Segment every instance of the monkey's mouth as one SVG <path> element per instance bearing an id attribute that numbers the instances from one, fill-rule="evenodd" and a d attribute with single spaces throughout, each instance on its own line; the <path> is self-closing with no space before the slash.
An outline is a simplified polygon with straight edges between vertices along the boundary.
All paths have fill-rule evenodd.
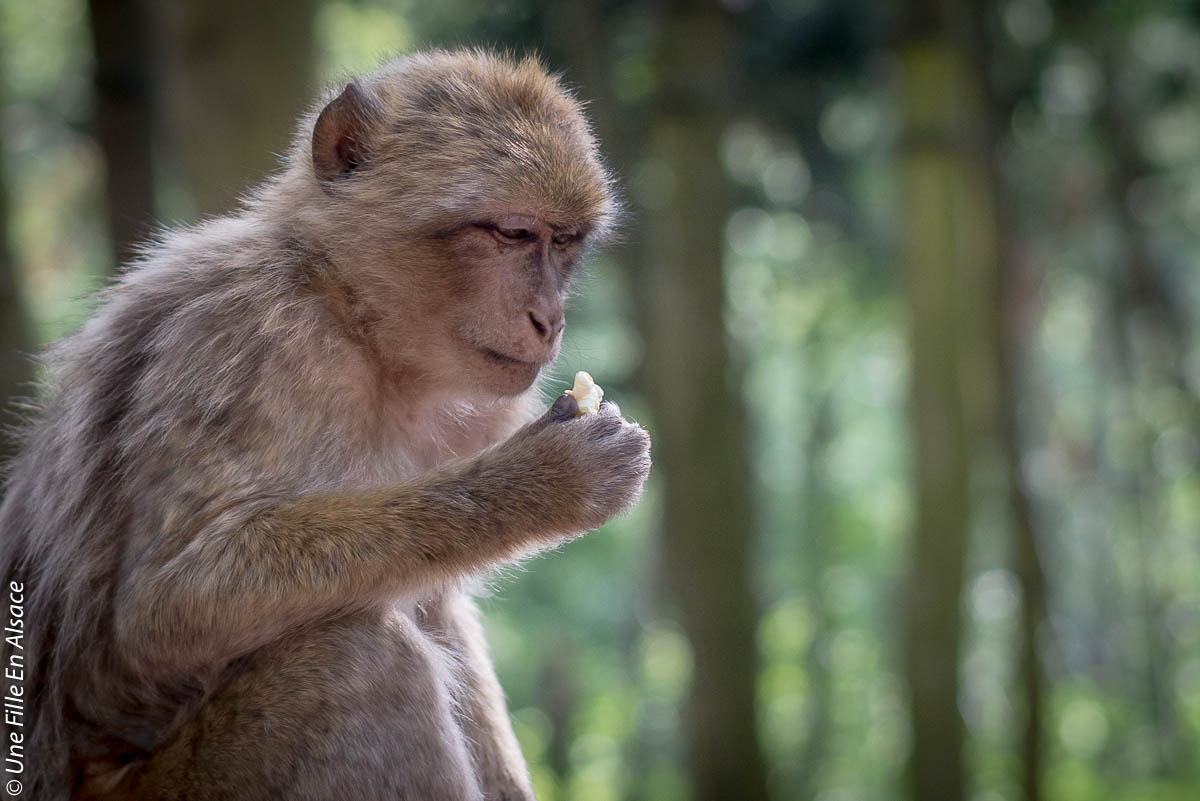
<path id="1" fill-rule="evenodd" d="M 478 350 L 491 361 L 497 364 L 512 367 L 537 370 L 541 368 L 542 363 L 538 362 L 523 360 L 511 357 L 489 348 L 481 346 L 477 346 Z"/>

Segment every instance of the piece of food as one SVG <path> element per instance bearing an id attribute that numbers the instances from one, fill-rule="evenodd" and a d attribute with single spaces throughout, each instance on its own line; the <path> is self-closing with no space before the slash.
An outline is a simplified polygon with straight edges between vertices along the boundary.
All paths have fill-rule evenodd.
<path id="1" fill-rule="evenodd" d="M 604 393 L 602 388 L 595 383 L 591 375 L 585 371 L 580 371 L 576 374 L 573 388 L 565 393 L 575 399 L 579 408 L 578 415 L 598 413 L 600 403 Z"/>

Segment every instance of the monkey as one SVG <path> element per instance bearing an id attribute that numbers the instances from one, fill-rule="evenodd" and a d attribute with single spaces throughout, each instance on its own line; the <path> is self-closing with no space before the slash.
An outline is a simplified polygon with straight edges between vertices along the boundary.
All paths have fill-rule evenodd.
<path id="1" fill-rule="evenodd" d="M 375 72 L 335 86 L 302 118 L 279 171 L 252 191 L 233 214 L 162 234 L 106 288 L 83 327 L 44 353 L 44 387 L 8 472 L 0 515 L 0 568 L 24 589 L 23 649 L 6 648 L 4 661 L 23 666 L 24 799 L 78 799 L 518 801 L 535 797 L 486 644 L 473 594 L 492 571 L 595 529 L 638 501 L 651 465 L 649 435 L 611 403 L 584 417 L 566 395 L 545 410 L 539 395 L 545 369 L 558 356 L 572 283 L 586 254 L 610 239 L 621 212 L 614 183 L 577 98 L 536 59 L 478 50 L 435 50 L 388 61 Z"/>

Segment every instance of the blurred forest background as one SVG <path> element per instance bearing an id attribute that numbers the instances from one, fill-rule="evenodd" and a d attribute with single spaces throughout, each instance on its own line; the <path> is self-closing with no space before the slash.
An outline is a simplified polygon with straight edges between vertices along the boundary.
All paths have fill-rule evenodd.
<path id="1" fill-rule="evenodd" d="M 1063 801 L 1196 799 L 1200 793 L 1200 338 L 1200 1 L 727 0 L 716 2 L 469 0 L 0 0 L 1 327 L 4 395 L 28 391 L 28 353 L 74 329 L 88 312 L 88 298 L 157 224 L 185 224 L 235 207 L 238 192 L 274 168 L 296 117 L 322 85 L 419 47 L 479 44 L 539 52 L 584 97 L 632 212 L 622 244 L 597 258 L 573 311 L 559 376 L 586 367 L 654 435 L 656 467 L 647 499 L 632 516 L 500 579 L 484 604 L 496 659 L 541 801 L 864 799 Z"/>

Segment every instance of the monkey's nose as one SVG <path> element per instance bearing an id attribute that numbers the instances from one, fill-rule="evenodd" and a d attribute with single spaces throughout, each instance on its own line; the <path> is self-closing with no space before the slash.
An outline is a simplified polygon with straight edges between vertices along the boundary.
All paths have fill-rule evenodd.
<path id="1" fill-rule="evenodd" d="M 530 310 L 529 318 L 540 340 L 547 343 L 553 342 L 555 338 L 564 327 L 565 323 L 563 312 L 559 309 L 551 312 L 546 311 Z"/>

